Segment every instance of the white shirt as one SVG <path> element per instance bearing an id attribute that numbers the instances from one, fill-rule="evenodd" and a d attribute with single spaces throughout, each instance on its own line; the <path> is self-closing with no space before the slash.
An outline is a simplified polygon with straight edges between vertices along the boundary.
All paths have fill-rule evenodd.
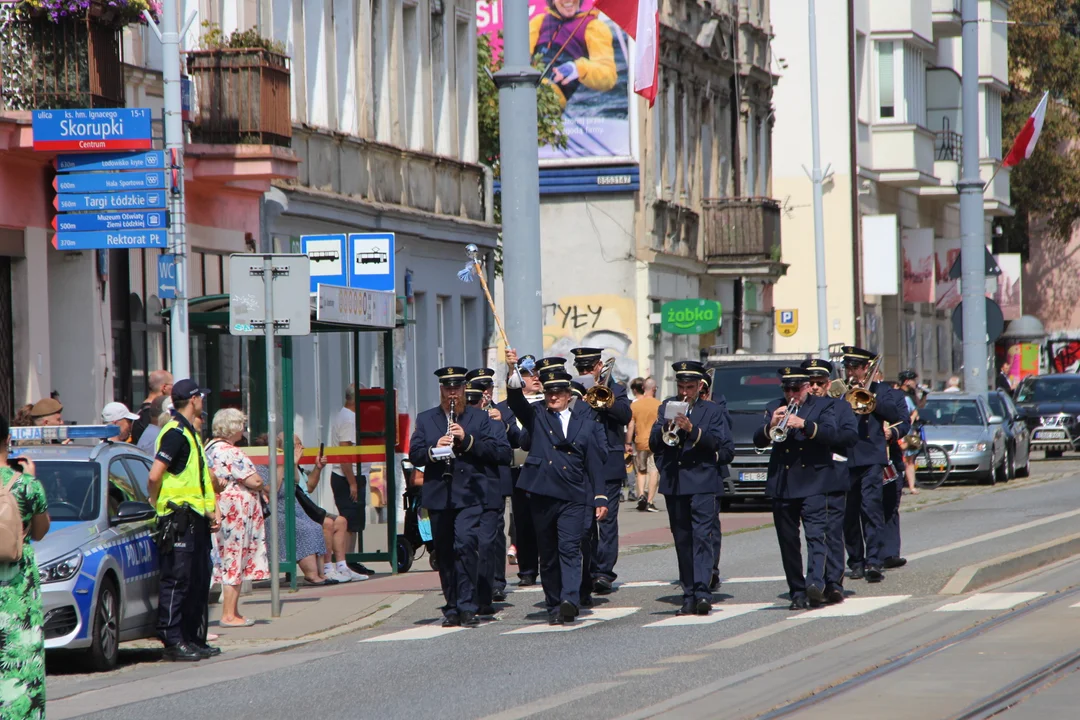
<path id="1" fill-rule="evenodd" d="M 571 410 L 567 408 L 557 414 L 561 424 L 564 438 L 566 438 L 571 415 Z"/>
<path id="2" fill-rule="evenodd" d="M 340 446 L 345 443 L 356 444 L 356 415 L 354 411 L 343 406 L 331 420 L 331 441 L 334 446 Z M 339 464 L 335 464 L 330 467 L 332 472 L 345 477 L 343 467 Z"/>

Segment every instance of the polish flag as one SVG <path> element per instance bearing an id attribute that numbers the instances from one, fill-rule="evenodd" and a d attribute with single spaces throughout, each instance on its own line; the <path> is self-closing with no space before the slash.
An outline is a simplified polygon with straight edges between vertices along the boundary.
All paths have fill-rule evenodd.
<path id="1" fill-rule="evenodd" d="M 1047 91 L 1034 111 L 1028 119 L 1014 141 L 1011 149 L 1003 162 L 1002 167 L 1012 167 L 1031 156 L 1039 139 L 1044 122 L 1049 92 Z"/>
<path id="2" fill-rule="evenodd" d="M 635 46 L 633 62 L 635 74 L 634 91 L 649 101 L 649 107 L 653 106 L 657 94 L 659 67 L 659 23 L 658 0 L 596 0 L 593 7 L 604 13 L 635 40 Z"/>

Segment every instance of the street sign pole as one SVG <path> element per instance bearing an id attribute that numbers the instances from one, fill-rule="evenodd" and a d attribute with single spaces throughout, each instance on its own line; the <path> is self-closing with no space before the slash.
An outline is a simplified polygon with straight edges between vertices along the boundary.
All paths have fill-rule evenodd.
<path id="1" fill-rule="evenodd" d="M 810 94 L 810 103 L 812 146 L 812 165 L 811 176 L 813 191 L 813 205 L 817 291 L 818 354 L 821 359 L 829 360 L 828 339 L 828 319 L 827 282 L 823 212 L 823 187 L 824 175 L 821 166 L 819 119 L 816 8 L 815 0 L 809 0 L 808 6 Z"/>
<path id="2" fill-rule="evenodd" d="M 180 35 L 178 31 L 178 0 L 163 0 L 161 18 L 162 63 L 164 87 L 164 124 L 166 159 L 171 166 L 174 178 L 169 195 L 170 223 L 169 231 L 170 251 L 175 257 L 176 296 L 171 315 L 171 368 L 174 378 L 185 378 L 190 375 L 189 362 L 190 355 L 187 270 L 188 252 L 186 237 L 184 182 L 184 141 L 180 55 Z"/>
<path id="3" fill-rule="evenodd" d="M 276 518 L 279 511 L 277 500 L 277 466 L 276 443 L 277 429 L 276 406 L 276 361 L 274 333 L 275 329 L 273 302 L 273 255 L 267 253 L 264 257 L 263 272 L 265 315 L 264 321 L 266 380 L 268 420 L 268 476 L 270 480 L 269 504 L 272 521 L 270 537 L 271 591 L 271 617 L 279 617 L 281 613 L 279 556 L 280 540 Z M 295 577 L 296 568 L 292 570 Z"/>

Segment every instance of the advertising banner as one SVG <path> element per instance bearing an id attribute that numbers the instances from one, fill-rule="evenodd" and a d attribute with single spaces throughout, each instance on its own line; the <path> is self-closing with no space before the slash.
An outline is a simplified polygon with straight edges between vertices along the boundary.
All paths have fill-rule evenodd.
<path id="1" fill-rule="evenodd" d="M 903 283 L 902 293 L 904 302 L 920 302 L 931 303 L 936 301 L 935 292 L 934 236 L 932 227 L 924 229 L 902 229 L 901 234 L 902 272 Z"/>
<path id="2" fill-rule="evenodd" d="M 634 113 L 637 103 L 631 101 L 633 90 L 628 61 L 632 40 L 605 15 L 592 10 L 593 0 L 561 0 L 550 5 L 547 0 L 527 0 L 529 4 L 531 55 L 540 57 L 545 69 L 544 82 L 554 87 L 563 107 L 564 128 L 568 141 L 567 148 L 541 147 L 539 155 L 542 166 L 562 166 L 635 161 L 632 138 Z M 477 0 L 477 32 L 490 38 L 494 57 L 501 58 L 502 0 Z"/>

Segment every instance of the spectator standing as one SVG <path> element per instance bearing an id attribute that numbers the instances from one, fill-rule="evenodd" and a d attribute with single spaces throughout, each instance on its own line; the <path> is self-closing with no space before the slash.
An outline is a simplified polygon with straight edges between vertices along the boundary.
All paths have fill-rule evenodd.
<path id="1" fill-rule="evenodd" d="M 152 413 L 152 403 L 159 398 L 166 398 L 171 395 L 173 384 L 173 376 L 166 370 L 155 370 L 150 373 L 148 378 L 149 388 L 149 393 L 140 408 L 138 414 L 138 418 L 133 424 L 131 433 L 133 438 L 133 442 L 138 443 L 148 427 L 154 424 L 157 414 Z"/>
<path id="2" fill-rule="evenodd" d="M 135 443 L 132 432 L 133 422 L 138 420 L 139 416 L 131 412 L 125 404 L 120 402 L 110 402 L 103 409 L 101 416 L 104 423 L 120 427 L 120 435 L 112 439 L 116 442 Z"/>
<path id="3" fill-rule="evenodd" d="M 336 506 L 341 516 L 345 517 L 349 532 L 347 550 L 351 552 L 357 549 L 357 535 L 363 532 L 366 520 L 366 487 L 365 478 L 357 472 L 360 466 L 344 462 L 333 466 L 331 477 L 331 487 Z M 356 439 L 356 387 L 350 384 L 346 389 L 344 404 L 331 421 L 332 442 L 336 446 L 354 446 Z M 353 563 L 350 568 L 359 574 L 372 575 L 374 572 L 359 563 Z"/>
<path id="4" fill-rule="evenodd" d="M 947 381 L 943 392 L 961 392 L 961 381 L 960 377 L 953 375 Z"/>
<path id="5" fill-rule="evenodd" d="M 632 419 L 627 427 L 626 450 L 634 453 L 634 463 L 636 475 L 636 484 L 637 510 L 643 512 L 659 512 L 654 503 L 659 477 L 653 454 L 649 448 L 649 434 L 657 418 L 660 402 L 656 397 L 656 384 L 654 379 L 637 378 L 631 384 L 631 388 L 635 395 L 635 399 L 631 404 Z"/>
<path id="6" fill-rule="evenodd" d="M 26 458 L 17 458 L 21 471 L 15 471 L 8 465 L 9 449 L 9 422 L 0 415 L 0 484 L 9 489 L 18 504 L 25 534 L 21 559 L 13 563 L 0 563 L 0 658 L 0 719 L 45 718 L 46 701 L 45 682 L 44 620 L 38 569 L 31 541 L 40 541 L 48 531 L 50 523 L 44 489 L 34 476 L 34 463 Z"/>
<path id="7" fill-rule="evenodd" d="M 221 583 L 223 591 L 223 606 L 220 627 L 245 627 L 253 625 L 254 621 L 240 615 L 238 607 L 241 585 L 245 580 L 256 581 L 269 579 L 265 522 L 259 497 L 264 484 L 253 463 L 244 452 L 235 446 L 245 429 L 246 418 L 238 409 L 226 408 L 215 413 L 212 424 L 213 439 L 205 448 L 211 471 L 222 488 L 218 497 L 218 508 L 222 523 L 217 533 L 217 544 L 220 563 L 215 573 L 215 580 Z"/>
<path id="8" fill-rule="evenodd" d="M 59 426 L 64 424 L 62 417 L 63 406 L 57 399 L 50 398 L 40 400 L 34 404 L 30 412 L 32 418 L 35 426 Z"/>
<path id="9" fill-rule="evenodd" d="M 1007 362 L 1003 360 L 998 363 L 998 370 L 995 385 L 995 389 L 1003 391 L 1011 395 L 1013 391 L 1010 381 L 1006 372 L 1008 366 Z"/>
<path id="10" fill-rule="evenodd" d="M 142 434 L 136 442 L 136 447 L 153 456 L 157 437 L 161 429 L 168 420 L 169 416 L 166 405 L 171 408 L 171 399 L 163 396 L 155 399 L 151 404 L 150 413 L 152 423 L 146 427 Z"/>

